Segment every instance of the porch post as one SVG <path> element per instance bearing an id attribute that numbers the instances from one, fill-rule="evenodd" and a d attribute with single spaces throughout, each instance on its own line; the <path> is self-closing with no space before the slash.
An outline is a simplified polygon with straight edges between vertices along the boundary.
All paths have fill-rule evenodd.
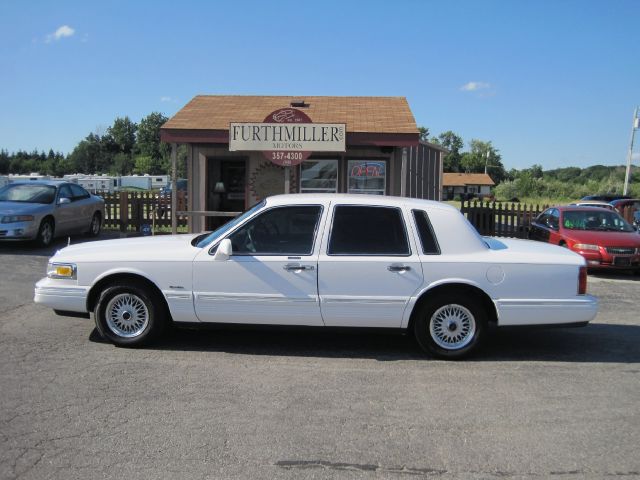
<path id="1" fill-rule="evenodd" d="M 400 175 L 401 176 L 400 183 L 400 197 L 406 197 L 407 167 L 407 149 L 405 146 L 402 150 L 401 170 Z"/>
<path id="2" fill-rule="evenodd" d="M 172 229 L 172 234 L 175 235 L 177 234 L 177 197 L 178 193 L 177 184 L 177 144 L 172 142 L 171 147 L 171 170 L 172 184 L 171 207 L 172 217 L 171 221 Z"/>

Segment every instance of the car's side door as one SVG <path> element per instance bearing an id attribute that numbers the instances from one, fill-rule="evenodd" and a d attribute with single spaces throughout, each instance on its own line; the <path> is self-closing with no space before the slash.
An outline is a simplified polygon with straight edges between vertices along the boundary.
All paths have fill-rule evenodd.
<path id="1" fill-rule="evenodd" d="M 64 184 L 59 187 L 57 196 L 54 216 L 55 220 L 55 229 L 56 235 L 61 234 L 67 234 L 73 231 L 76 221 L 73 205 L 73 194 L 70 188 L 69 184 Z"/>
<path id="2" fill-rule="evenodd" d="M 535 219 L 532 222 L 529 234 L 529 238 L 532 240 L 547 242 L 549 241 L 550 231 L 549 223 L 550 219 L 550 215 L 551 209 L 547 209 Z"/>
<path id="3" fill-rule="evenodd" d="M 69 186 L 73 194 L 72 207 L 75 214 L 75 218 L 74 231 L 78 232 L 85 231 L 89 228 L 93 213 L 93 202 L 89 193 L 85 189 L 78 185 L 74 184 L 70 184 Z"/>
<path id="4" fill-rule="evenodd" d="M 318 286 L 324 323 L 328 326 L 397 328 L 401 326 L 403 315 L 410 299 L 423 284 L 423 274 L 413 237 L 409 232 L 411 226 L 403 209 L 389 206 L 337 204 L 333 206 L 331 228 L 326 230 L 319 259 L 319 269 Z"/>
<path id="5" fill-rule="evenodd" d="M 560 213 L 558 209 L 552 208 L 550 211 L 548 220 L 549 234 L 547 242 L 555 244 L 559 244 L 562 239 L 562 236 L 560 232 Z"/>
<path id="6" fill-rule="evenodd" d="M 195 257 L 193 268 L 194 305 L 199 320 L 203 322 L 296 325 L 322 326 L 317 287 L 319 241 L 315 239 L 326 214 L 324 206 L 319 205 L 290 205 L 268 208 L 240 225 L 226 236 L 232 243 L 233 252 L 229 260 L 214 260 L 215 247 L 205 249 Z"/>

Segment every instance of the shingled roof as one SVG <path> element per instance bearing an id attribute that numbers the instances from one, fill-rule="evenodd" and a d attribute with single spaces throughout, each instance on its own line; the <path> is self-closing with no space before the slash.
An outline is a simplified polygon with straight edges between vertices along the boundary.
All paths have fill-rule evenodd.
<path id="1" fill-rule="evenodd" d="M 230 122 L 262 122 L 268 114 L 278 109 L 291 106 L 291 102 L 302 100 L 309 106 L 301 108 L 315 123 L 346 123 L 348 132 L 361 133 L 372 133 L 415 134 L 419 133 L 415 120 L 405 97 L 299 96 L 247 96 L 225 95 L 199 95 L 194 98 L 163 125 L 162 130 L 228 130 Z"/>
<path id="2" fill-rule="evenodd" d="M 495 183 L 488 174 L 482 173 L 443 173 L 443 187 L 474 185 L 486 185 L 493 186 Z"/>

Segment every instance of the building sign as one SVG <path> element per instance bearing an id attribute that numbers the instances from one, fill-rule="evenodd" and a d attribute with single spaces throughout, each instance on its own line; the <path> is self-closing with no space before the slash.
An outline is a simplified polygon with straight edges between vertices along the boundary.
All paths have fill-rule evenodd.
<path id="1" fill-rule="evenodd" d="M 229 151 L 261 151 L 269 161 L 282 166 L 288 166 L 297 165 L 310 156 L 312 152 L 345 152 L 346 124 L 336 124 L 312 123 L 311 119 L 302 111 L 292 108 L 283 108 L 273 112 L 266 117 L 263 123 L 231 123 L 229 130 Z"/>

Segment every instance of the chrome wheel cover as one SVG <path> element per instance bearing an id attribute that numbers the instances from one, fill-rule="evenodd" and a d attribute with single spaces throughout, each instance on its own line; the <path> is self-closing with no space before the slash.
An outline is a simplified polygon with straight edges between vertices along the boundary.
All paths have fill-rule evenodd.
<path id="1" fill-rule="evenodd" d="M 99 233 L 100 229 L 100 218 L 96 215 L 95 214 L 91 221 L 90 231 L 93 235 L 97 235 Z"/>
<path id="2" fill-rule="evenodd" d="M 105 316 L 108 327 L 115 334 L 124 338 L 131 338 L 139 336 L 145 329 L 149 322 L 149 313 L 146 305 L 138 296 L 129 293 L 115 295 L 108 303 L 105 309 Z"/>
<path id="3" fill-rule="evenodd" d="M 461 305 L 457 304 L 447 304 L 436 310 L 431 317 L 429 324 L 429 333 L 434 342 L 440 347 L 447 350 L 455 350 L 463 348 L 469 344 L 474 337 L 476 330 L 476 324 L 474 316 L 468 309 Z"/>
<path id="4" fill-rule="evenodd" d="M 41 238 L 43 245 L 47 245 L 51 242 L 53 234 L 53 231 L 51 223 L 47 221 L 42 227 L 41 234 Z"/>

